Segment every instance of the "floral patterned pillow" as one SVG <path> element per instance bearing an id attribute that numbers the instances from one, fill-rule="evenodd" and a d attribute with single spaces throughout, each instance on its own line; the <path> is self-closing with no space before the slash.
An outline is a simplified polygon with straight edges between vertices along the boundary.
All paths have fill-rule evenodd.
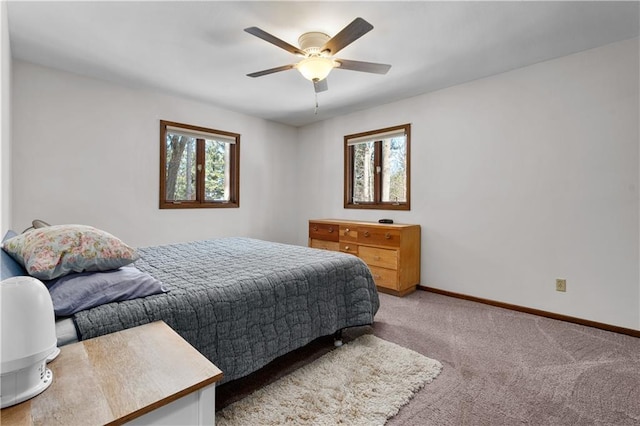
<path id="1" fill-rule="evenodd" d="M 114 236 L 104 231 L 86 225 L 55 225 L 42 228 L 34 229 L 9 239 L 2 243 L 2 248 L 24 267 L 31 276 L 45 280 L 49 280 L 75 272 L 112 270 L 131 263 L 139 258 L 136 250 L 130 247 Z"/>

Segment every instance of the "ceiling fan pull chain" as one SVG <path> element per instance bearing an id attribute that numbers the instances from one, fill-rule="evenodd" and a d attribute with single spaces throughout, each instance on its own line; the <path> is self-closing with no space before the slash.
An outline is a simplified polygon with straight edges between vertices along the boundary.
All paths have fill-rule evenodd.
<path id="1" fill-rule="evenodd" d="M 313 94 L 315 95 L 315 102 L 314 115 L 317 115 L 318 109 L 318 98 L 317 93 Z"/>

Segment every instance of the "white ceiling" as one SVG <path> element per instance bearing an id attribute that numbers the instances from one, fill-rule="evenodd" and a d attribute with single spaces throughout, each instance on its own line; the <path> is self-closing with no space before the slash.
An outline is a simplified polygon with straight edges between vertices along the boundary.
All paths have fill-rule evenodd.
<path id="1" fill-rule="evenodd" d="M 16 58 L 134 87 L 149 88 L 195 99 L 236 111 L 294 126 L 300 126 L 353 111 L 360 110 L 617 41 L 637 37 L 639 32 L 639 2 L 445 2 L 293 2 L 142 1 L 106 2 L 8 1 L 8 16 L 12 55 Z M 299 58 L 242 30 L 254 25 L 297 47 L 298 35 L 310 31 L 321 31 L 333 36 L 358 15 L 371 23 L 374 29 L 338 53 L 339 58 L 392 64 L 387 76 L 335 69 L 328 77 L 329 90 L 318 94 L 319 110 L 314 114 L 315 96 L 312 84 L 294 70 L 253 78 L 246 77 L 248 73 L 297 62 Z"/>

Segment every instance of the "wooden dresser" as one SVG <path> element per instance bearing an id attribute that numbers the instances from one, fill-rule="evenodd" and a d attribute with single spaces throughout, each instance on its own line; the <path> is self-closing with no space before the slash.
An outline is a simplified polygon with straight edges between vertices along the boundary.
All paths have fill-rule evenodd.
<path id="1" fill-rule="evenodd" d="M 420 282 L 420 226 L 408 224 L 381 224 L 377 222 L 353 221 L 324 219 L 309 221 L 309 246 L 315 248 L 340 251 L 358 256 L 369 266 L 377 286 L 380 291 L 402 296 L 414 291 Z"/>

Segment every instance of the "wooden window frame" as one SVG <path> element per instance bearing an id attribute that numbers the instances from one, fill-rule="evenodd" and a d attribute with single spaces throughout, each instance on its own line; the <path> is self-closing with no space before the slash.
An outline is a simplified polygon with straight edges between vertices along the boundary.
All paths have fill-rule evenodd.
<path id="1" fill-rule="evenodd" d="M 169 121 L 160 120 L 160 163 L 159 208 L 164 209 L 221 208 L 238 208 L 240 198 L 240 134 L 208 128 Z M 174 201 L 166 199 L 166 171 L 167 153 L 166 140 L 167 126 L 174 127 L 178 127 L 186 130 L 190 130 L 221 135 L 235 139 L 229 158 L 230 165 L 229 176 L 230 176 L 229 189 L 230 197 L 229 201 L 210 201 L 205 200 L 205 195 L 204 174 L 200 172 L 196 172 L 196 200 L 188 200 Z M 205 160 L 204 139 L 197 139 L 196 154 L 196 160 L 197 164 L 204 164 Z"/>
<path id="2" fill-rule="evenodd" d="M 354 134 L 344 136 L 344 208 L 355 209 L 401 210 L 410 210 L 411 178 L 410 157 L 411 123 Z M 381 180 L 379 172 L 374 175 L 374 201 L 353 203 L 353 180 L 354 158 L 354 147 L 348 144 L 349 140 L 370 136 L 404 130 L 406 137 L 406 202 L 382 202 L 382 195 Z M 374 154 L 374 167 L 381 166 L 382 152 L 382 143 L 375 143 Z"/>

